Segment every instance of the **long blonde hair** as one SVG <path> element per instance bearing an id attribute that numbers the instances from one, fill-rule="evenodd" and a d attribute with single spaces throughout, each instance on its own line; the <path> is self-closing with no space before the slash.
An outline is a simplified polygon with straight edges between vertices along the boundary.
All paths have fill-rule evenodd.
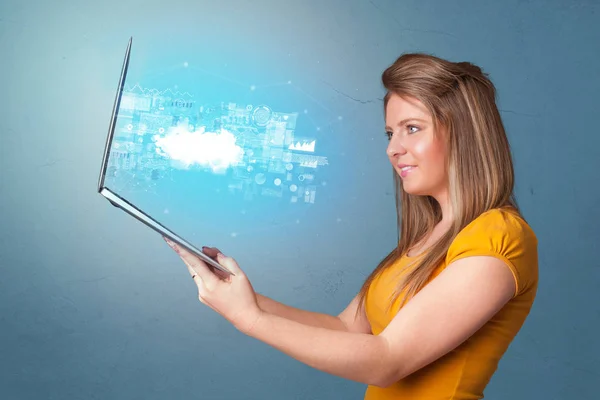
<path id="1" fill-rule="evenodd" d="M 452 62 L 430 55 L 419 53 L 402 55 L 382 73 L 382 81 L 387 93 L 384 99 L 384 111 L 391 94 L 414 97 L 422 102 L 431 113 L 435 132 L 443 128 L 447 133 L 447 163 L 449 196 L 454 218 L 451 228 L 404 270 L 389 305 L 400 299 L 403 305 L 426 284 L 434 271 L 444 259 L 452 241 L 463 228 L 484 212 L 496 208 L 509 207 L 519 212 L 513 192 L 514 184 L 514 173 L 510 147 L 496 102 L 496 89 L 486 74 L 476 65 L 466 62 Z M 442 216 L 440 206 L 432 197 L 411 195 L 405 192 L 398 174 L 393 170 L 399 232 L 398 245 L 380 263 L 365 281 L 359 293 L 359 305 L 357 312 L 364 303 L 368 290 L 375 277 L 429 235 Z"/>

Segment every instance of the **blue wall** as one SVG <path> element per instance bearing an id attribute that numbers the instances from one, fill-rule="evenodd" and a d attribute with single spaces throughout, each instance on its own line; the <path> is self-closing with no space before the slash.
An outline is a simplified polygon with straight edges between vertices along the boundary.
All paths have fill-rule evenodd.
<path id="1" fill-rule="evenodd" d="M 163 1 L 109 0 L 101 2 L 3 0 L 0 4 L 0 193 L 0 397 L 7 399 L 155 399 L 174 398 L 229 399 L 361 399 L 365 386 L 317 372 L 240 333 L 197 301 L 195 288 L 183 264 L 155 233 L 113 207 L 96 193 L 97 176 L 117 79 L 127 39 L 132 35 L 141 48 L 169 49 L 171 58 L 196 51 L 234 60 L 228 73 L 234 76 L 249 67 L 264 86 L 290 79 L 329 127 L 321 136 L 330 164 L 320 200 L 281 236 L 281 228 L 266 215 L 257 232 L 212 242 L 199 221 L 188 221 L 184 229 L 204 234 L 201 244 L 218 245 L 239 261 L 258 291 L 290 305 L 335 315 L 345 307 L 367 275 L 395 243 L 396 233 L 391 171 L 384 150 L 380 73 L 404 51 L 423 51 L 456 61 L 468 60 L 483 66 L 498 87 L 500 107 L 514 151 L 517 175 L 517 194 L 522 210 L 540 238 L 540 290 L 529 319 L 507 353 L 485 394 L 490 399 L 595 399 L 600 367 L 598 336 L 600 269 L 596 250 L 600 241 L 598 99 L 600 91 L 600 6 L 594 1 L 338 1 Z"/>

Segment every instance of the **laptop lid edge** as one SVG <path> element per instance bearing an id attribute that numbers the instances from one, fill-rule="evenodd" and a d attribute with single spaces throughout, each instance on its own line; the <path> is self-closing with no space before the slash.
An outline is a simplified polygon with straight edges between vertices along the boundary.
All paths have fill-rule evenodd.
<path id="1" fill-rule="evenodd" d="M 98 184 L 98 192 L 100 193 L 104 186 L 105 175 L 106 173 L 110 148 L 111 146 L 117 119 L 117 116 L 121 100 L 129 62 L 132 43 L 132 37 L 130 37 L 127 47 L 119 81 L 119 83 L 114 103 L 106 141 L 105 145 Z"/>

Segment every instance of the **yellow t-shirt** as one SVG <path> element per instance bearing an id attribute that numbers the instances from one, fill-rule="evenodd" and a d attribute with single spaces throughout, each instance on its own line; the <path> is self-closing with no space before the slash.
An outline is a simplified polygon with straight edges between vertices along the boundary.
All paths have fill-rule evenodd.
<path id="1" fill-rule="evenodd" d="M 445 259 L 432 275 L 431 280 L 452 262 L 464 257 L 486 255 L 496 257 L 504 261 L 513 274 L 516 284 L 516 292 L 511 300 L 489 321 L 473 335 L 458 347 L 442 357 L 387 388 L 368 386 L 364 400 L 372 400 L 477 399 L 483 398 L 483 391 L 496 370 L 500 359 L 521 327 L 530 311 L 537 291 L 538 273 L 537 239 L 533 231 L 513 208 L 492 209 L 482 214 L 463 229 L 452 242 Z M 365 301 L 366 313 L 374 335 L 380 334 L 400 309 L 398 300 L 387 313 L 388 300 L 398 281 L 392 277 L 404 266 L 415 257 L 404 257 L 399 259 L 375 278 L 370 287 Z"/>

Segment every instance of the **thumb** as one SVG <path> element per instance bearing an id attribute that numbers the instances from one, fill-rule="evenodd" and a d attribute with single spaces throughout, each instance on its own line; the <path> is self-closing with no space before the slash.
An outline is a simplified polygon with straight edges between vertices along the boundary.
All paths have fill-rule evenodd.
<path id="1" fill-rule="evenodd" d="M 207 255 L 212 258 L 215 258 L 218 253 L 221 252 L 218 248 L 214 247 L 203 246 L 202 249 L 203 253 L 204 253 Z"/>
<path id="2" fill-rule="evenodd" d="M 224 267 L 235 274 L 237 276 L 241 275 L 243 273 L 236 261 L 233 258 L 223 255 L 220 251 L 217 255 L 217 261 Z"/>

